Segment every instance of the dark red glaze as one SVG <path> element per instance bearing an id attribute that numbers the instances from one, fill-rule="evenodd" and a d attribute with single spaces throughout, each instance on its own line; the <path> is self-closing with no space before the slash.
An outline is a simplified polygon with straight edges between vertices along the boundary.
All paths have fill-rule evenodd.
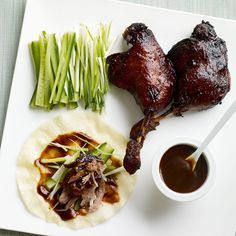
<path id="1" fill-rule="evenodd" d="M 217 36 L 213 26 L 208 22 L 201 21 L 202 23 L 196 26 L 190 38 L 184 39 L 173 46 L 168 55 L 174 66 L 177 77 L 177 81 L 174 99 L 173 110 L 176 115 L 178 115 L 188 110 L 201 110 L 210 108 L 220 103 L 230 89 L 230 74 L 228 68 L 227 50 L 225 41 Z"/>
<path id="2" fill-rule="evenodd" d="M 157 42 L 151 30 L 145 25 L 141 23 L 134 23 L 127 28 L 123 34 L 124 39 L 126 40 L 128 44 L 132 44 L 132 48 L 125 52 L 111 55 L 107 58 L 108 68 L 108 76 L 110 81 L 118 87 L 127 90 L 132 93 L 145 115 L 151 111 L 160 112 L 171 102 L 175 80 L 174 72 L 170 62 Z"/>

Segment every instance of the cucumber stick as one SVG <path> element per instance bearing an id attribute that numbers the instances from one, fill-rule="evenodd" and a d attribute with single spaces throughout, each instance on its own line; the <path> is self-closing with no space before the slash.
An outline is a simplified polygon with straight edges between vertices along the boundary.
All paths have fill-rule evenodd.
<path id="1" fill-rule="evenodd" d="M 45 64 L 46 46 L 46 42 L 43 37 L 44 36 L 40 36 L 39 43 L 39 47 L 40 63 L 38 81 L 36 94 L 36 98 L 35 102 L 36 106 L 46 107 L 45 106 L 45 90 L 47 89 L 45 86 Z"/>
<path id="2" fill-rule="evenodd" d="M 38 79 L 40 64 L 40 48 L 39 41 L 34 41 L 29 44 L 30 53 L 33 60 L 32 59 L 34 67 L 36 76 L 36 79 Z"/>
<path id="3" fill-rule="evenodd" d="M 65 53 L 65 57 L 63 61 L 64 61 L 62 69 L 60 76 L 57 94 L 56 97 L 56 101 L 57 103 L 60 99 L 62 93 L 64 89 L 64 85 L 67 77 L 67 72 L 68 70 L 71 57 L 72 50 L 74 46 L 75 42 L 75 33 L 68 33 L 66 34 L 68 43 Z M 63 38 L 65 36 L 64 34 Z"/>
<path id="4" fill-rule="evenodd" d="M 106 163 L 106 162 L 110 156 L 111 156 L 114 151 L 114 148 L 113 148 L 108 144 L 106 142 L 101 144 L 97 147 L 97 148 L 91 151 L 91 154 L 98 156 L 100 156 L 102 160 Z"/>
<path id="5" fill-rule="evenodd" d="M 30 106 L 33 107 L 34 107 L 36 98 L 37 86 L 39 73 L 40 63 L 40 54 L 39 43 L 38 41 L 34 41 L 30 43 L 29 46 L 31 56 L 34 68 L 36 77 L 36 87 L 35 87 L 33 95 L 30 102 Z"/>
<path id="6" fill-rule="evenodd" d="M 45 186 L 48 191 L 52 190 L 55 186 L 56 184 L 56 180 L 55 182 L 52 178 L 48 178 L 46 182 L 45 181 Z"/>

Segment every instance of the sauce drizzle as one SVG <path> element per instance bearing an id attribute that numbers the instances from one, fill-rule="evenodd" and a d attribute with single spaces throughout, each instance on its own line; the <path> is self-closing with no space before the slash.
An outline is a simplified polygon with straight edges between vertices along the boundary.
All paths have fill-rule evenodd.
<path id="1" fill-rule="evenodd" d="M 34 162 L 35 166 L 39 169 L 40 173 L 40 179 L 38 183 L 37 190 L 38 194 L 42 196 L 46 202 L 48 202 L 51 208 L 60 216 L 62 220 L 70 220 L 74 218 L 78 215 L 87 215 L 88 213 L 87 209 L 83 208 L 76 210 L 70 207 L 69 209 L 65 210 L 62 206 L 58 205 L 58 199 L 62 191 L 60 190 L 55 194 L 52 200 L 48 198 L 50 193 L 45 186 L 46 180 L 53 175 L 56 171 L 56 169 L 51 168 L 41 163 L 41 159 L 47 159 L 66 156 L 67 155 L 72 155 L 73 151 L 70 150 L 66 151 L 61 148 L 54 146 L 49 144 L 42 152 L 39 158 Z M 67 134 L 59 135 L 53 142 L 68 146 L 78 145 L 82 147 L 89 148 L 87 149 L 92 150 L 95 148 L 92 146 L 97 146 L 100 144 L 94 140 L 90 137 L 83 133 L 79 132 L 73 132 Z M 119 202 L 120 199 L 118 191 L 118 186 L 116 182 L 116 175 L 110 175 L 105 183 L 105 193 L 103 197 L 102 201 L 112 204 Z M 112 161 L 112 165 L 116 167 L 121 167 L 121 161 L 113 156 L 109 159 Z M 87 141 L 92 144 L 92 145 L 88 144 Z M 85 139 L 86 141 L 81 141 Z"/>

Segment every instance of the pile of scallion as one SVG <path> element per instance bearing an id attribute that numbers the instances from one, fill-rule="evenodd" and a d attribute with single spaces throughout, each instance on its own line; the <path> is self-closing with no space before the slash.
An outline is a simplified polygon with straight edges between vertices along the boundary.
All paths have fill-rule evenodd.
<path id="1" fill-rule="evenodd" d="M 86 25 L 81 25 L 79 33 L 72 32 L 68 32 L 59 37 L 54 34 L 48 34 L 43 31 L 38 40 L 31 42 L 29 46 L 35 70 L 37 80 L 34 92 L 29 105 L 34 108 L 41 108 L 49 110 L 56 106 L 72 109 L 76 108 L 79 102 L 83 103 L 85 108 L 91 108 L 92 110 L 101 112 L 104 106 L 105 100 L 105 95 L 108 90 L 107 66 L 105 60 L 105 56 L 110 46 L 111 41 L 109 36 L 111 24 L 100 24 L 96 34 L 92 34 Z"/>

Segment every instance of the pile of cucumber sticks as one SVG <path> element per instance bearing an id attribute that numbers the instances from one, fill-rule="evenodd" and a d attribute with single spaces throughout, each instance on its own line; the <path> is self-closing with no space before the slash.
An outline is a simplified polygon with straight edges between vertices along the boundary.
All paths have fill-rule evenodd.
<path id="1" fill-rule="evenodd" d="M 29 45 L 36 76 L 36 86 L 29 105 L 34 108 L 36 107 L 48 110 L 52 109 L 56 106 L 72 109 L 78 107 L 78 103 L 83 104 L 85 108 L 90 108 L 94 111 L 101 112 L 105 104 L 105 95 L 108 91 L 107 64 L 106 66 L 105 56 L 111 44 L 110 36 L 110 28 L 111 24 L 104 24 L 100 23 L 97 32 L 93 35 L 86 25 L 81 25 L 79 33 L 72 32 L 68 32 L 59 37 L 55 34 L 49 34 L 42 32 L 37 41 L 33 41 Z"/>

